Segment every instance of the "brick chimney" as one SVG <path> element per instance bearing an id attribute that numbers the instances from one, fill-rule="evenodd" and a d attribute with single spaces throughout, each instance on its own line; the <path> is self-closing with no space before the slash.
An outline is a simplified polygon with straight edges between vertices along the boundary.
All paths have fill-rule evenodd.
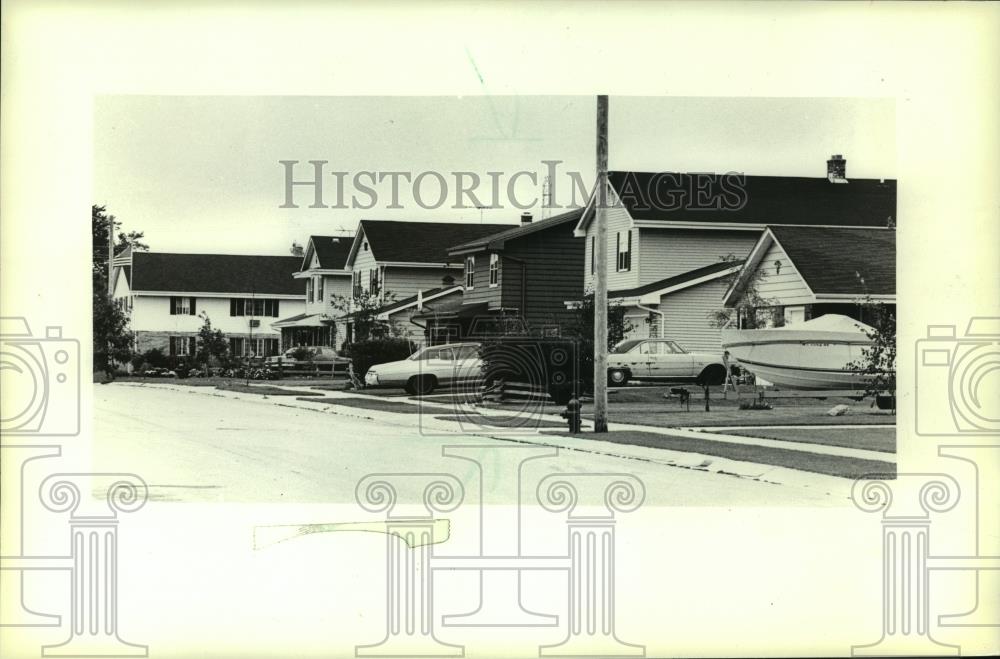
<path id="1" fill-rule="evenodd" d="M 532 222 L 533 216 L 531 213 L 526 212 L 521 214 L 521 224 L 523 225 L 528 224 Z"/>
<path id="2" fill-rule="evenodd" d="M 832 183 L 848 183 L 846 176 L 846 166 L 847 162 L 841 154 L 834 154 L 827 161 L 827 174 L 828 180 Z"/>

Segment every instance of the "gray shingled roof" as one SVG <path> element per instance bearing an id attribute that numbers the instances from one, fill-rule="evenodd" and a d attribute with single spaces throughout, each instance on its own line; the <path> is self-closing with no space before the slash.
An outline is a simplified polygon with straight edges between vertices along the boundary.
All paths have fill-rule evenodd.
<path id="1" fill-rule="evenodd" d="M 810 288 L 817 294 L 895 295 L 896 291 L 896 235 L 894 230 L 882 229 L 773 226 L 769 228 Z"/>
<path id="2" fill-rule="evenodd" d="M 294 256 L 270 256 L 137 252 L 133 253 L 132 289 L 138 291 L 212 292 L 217 293 L 304 295 L 306 280 L 295 280 L 292 276 L 299 268 L 302 258 Z"/>
<path id="3" fill-rule="evenodd" d="M 418 222 L 402 221 L 362 220 L 360 224 L 368 241 L 369 246 L 377 261 L 385 262 L 436 263 L 449 263 L 448 250 L 449 246 L 466 242 L 510 228 L 515 225 L 507 224 L 479 224 L 452 222 Z"/>

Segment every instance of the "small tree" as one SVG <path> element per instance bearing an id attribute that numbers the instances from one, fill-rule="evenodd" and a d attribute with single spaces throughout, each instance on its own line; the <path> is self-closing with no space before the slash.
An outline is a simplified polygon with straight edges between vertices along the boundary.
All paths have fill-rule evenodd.
<path id="1" fill-rule="evenodd" d="M 383 309 L 395 301 L 395 295 L 389 291 L 385 291 L 381 294 L 364 291 L 359 295 L 351 298 L 334 294 L 331 298 L 333 307 L 344 314 L 349 314 L 353 323 L 353 341 L 357 342 L 392 337 L 399 337 L 404 333 L 391 322 L 378 318 Z"/>
<path id="2" fill-rule="evenodd" d="M 116 363 L 123 363 L 131 360 L 134 335 L 129 329 L 129 318 L 118 304 L 102 291 L 94 291 L 92 295 L 93 311 L 93 364 L 95 372 L 103 370 L 110 380 L 113 376 Z"/>
<path id="3" fill-rule="evenodd" d="M 762 268 L 757 268 L 746 284 L 742 294 L 734 307 L 713 311 L 708 314 L 709 326 L 716 328 L 756 329 L 766 327 L 769 321 L 779 327 L 783 322 L 783 316 L 777 316 L 778 307 L 775 300 L 762 297 L 759 291 L 759 285 L 766 276 Z M 731 253 L 719 259 L 724 263 L 728 263 L 735 267 L 743 261 Z M 741 271 L 737 270 L 724 278 L 727 288 L 732 286 L 739 278 Z"/>
<path id="4" fill-rule="evenodd" d="M 196 343 L 196 360 L 207 367 L 211 359 L 215 358 L 219 363 L 224 363 L 227 359 L 229 347 L 225 334 L 220 329 L 213 329 L 211 322 L 206 312 L 202 311 L 198 316 L 203 319 L 203 324 L 199 331 Z"/>
<path id="5" fill-rule="evenodd" d="M 867 295 L 858 302 L 865 320 L 870 320 L 871 329 L 864 332 L 872 342 L 870 346 L 862 349 L 862 358 L 849 363 L 845 366 L 845 370 L 858 371 L 864 376 L 865 396 L 870 396 L 876 399 L 880 396 L 889 395 L 891 400 L 893 414 L 895 412 L 896 366 L 896 320 L 892 308 L 882 303 L 872 301 Z"/>
<path id="6" fill-rule="evenodd" d="M 588 290 L 583 297 L 580 304 L 576 307 L 573 319 L 566 328 L 565 337 L 577 340 L 579 355 L 579 374 L 585 382 L 592 386 L 594 363 L 594 338 L 595 314 L 594 293 Z M 609 350 L 624 339 L 635 328 L 625 316 L 626 309 L 616 301 L 608 304 L 608 340 L 606 348 Z"/>

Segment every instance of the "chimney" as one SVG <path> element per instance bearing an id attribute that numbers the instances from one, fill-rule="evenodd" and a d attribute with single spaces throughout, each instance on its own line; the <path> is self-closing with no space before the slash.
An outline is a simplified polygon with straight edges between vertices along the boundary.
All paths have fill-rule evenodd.
<path id="1" fill-rule="evenodd" d="M 848 183 L 846 176 L 846 166 L 847 162 L 841 154 L 834 154 L 827 161 L 827 174 L 828 180 L 832 183 Z"/>
<path id="2" fill-rule="evenodd" d="M 526 212 L 521 214 L 521 224 L 524 225 L 528 224 L 532 222 L 533 217 L 531 213 Z"/>

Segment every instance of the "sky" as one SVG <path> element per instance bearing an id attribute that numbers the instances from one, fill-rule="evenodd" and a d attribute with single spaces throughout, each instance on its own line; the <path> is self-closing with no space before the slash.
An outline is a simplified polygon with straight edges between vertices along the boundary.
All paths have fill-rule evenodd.
<path id="1" fill-rule="evenodd" d="M 309 235 L 353 232 L 359 219 L 384 219 L 516 223 L 527 205 L 537 219 L 560 211 L 541 209 L 545 175 L 550 174 L 553 203 L 565 206 L 582 200 L 571 171 L 590 187 L 595 176 L 596 99 L 591 96 L 362 97 L 102 96 L 95 101 L 94 203 L 105 206 L 130 230 L 142 230 L 153 251 L 265 254 L 287 254 L 293 241 L 304 245 Z M 895 110 L 894 99 L 612 97 L 609 114 L 609 167 L 613 170 L 712 172 L 740 172 L 749 175 L 826 176 L 826 158 L 837 152 L 847 157 L 847 178 L 896 178 Z M 293 186 L 291 202 L 299 207 L 286 209 L 286 164 L 290 160 L 293 180 L 313 180 L 312 160 L 323 160 L 323 201 L 329 208 L 309 208 L 315 199 L 312 186 Z M 470 172 L 462 177 L 472 196 L 461 193 L 454 172 Z M 378 173 L 408 172 L 410 181 L 400 175 L 376 178 Z M 343 172 L 340 194 L 334 172 Z M 443 181 L 446 201 L 439 204 Z"/>

